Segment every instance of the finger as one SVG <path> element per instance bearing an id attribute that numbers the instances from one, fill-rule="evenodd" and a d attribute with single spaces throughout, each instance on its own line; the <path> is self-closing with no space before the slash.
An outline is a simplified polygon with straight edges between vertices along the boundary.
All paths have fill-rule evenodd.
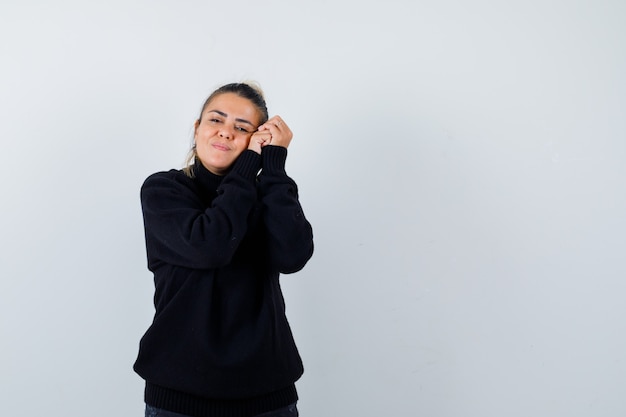
<path id="1" fill-rule="evenodd" d="M 270 126 L 274 126 L 279 129 L 283 129 L 286 125 L 280 116 L 273 116 L 261 126 L 260 125 L 259 130 L 264 130 L 269 129 Z"/>
<path id="2" fill-rule="evenodd" d="M 280 128 L 282 127 L 284 123 L 280 116 L 275 116 L 271 119 L 271 123 L 272 123 L 276 126 Z"/>
<path id="3" fill-rule="evenodd" d="M 253 133 L 252 137 L 255 138 L 271 138 L 272 135 L 270 130 L 266 130 L 268 131 L 258 131 L 254 133 Z"/>

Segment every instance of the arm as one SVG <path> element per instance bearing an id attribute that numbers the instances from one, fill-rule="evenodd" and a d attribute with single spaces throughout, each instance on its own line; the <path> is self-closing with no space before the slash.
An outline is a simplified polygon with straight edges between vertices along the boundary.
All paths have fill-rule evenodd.
<path id="1" fill-rule="evenodd" d="M 260 165 L 260 155 L 247 150 L 236 161 L 231 172 L 224 177 L 215 197 L 208 208 L 201 198 L 193 181 L 176 172 L 154 174 L 147 179 L 141 188 L 141 198 L 144 221 L 149 268 L 160 262 L 196 269 L 217 268 L 228 264 L 247 231 L 247 218 L 257 199 L 255 177 Z"/>
<path id="2" fill-rule="evenodd" d="M 279 272 L 286 273 L 295 272 L 302 269 L 313 253 L 313 240 L 312 227 L 305 217 L 298 198 L 298 191 L 296 183 L 285 173 L 285 163 L 287 155 L 287 148 L 280 146 L 270 146 L 264 146 L 262 153 L 263 169 L 259 179 L 259 187 L 263 209 L 264 222 L 268 232 L 268 245 L 267 249 L 271 263 Z"/>

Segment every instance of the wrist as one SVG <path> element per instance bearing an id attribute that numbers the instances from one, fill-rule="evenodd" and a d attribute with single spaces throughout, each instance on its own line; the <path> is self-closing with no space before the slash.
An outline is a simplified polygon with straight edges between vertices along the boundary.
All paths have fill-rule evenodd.
<path id="1" fill-rule="evenodd" d="M 287 148 L 282 146 L 272 144 L 267 146 L 263 148 L 262 157 L 262 163 L 264 171 L 271 173 L 284 173 L 287 154 Z"/>

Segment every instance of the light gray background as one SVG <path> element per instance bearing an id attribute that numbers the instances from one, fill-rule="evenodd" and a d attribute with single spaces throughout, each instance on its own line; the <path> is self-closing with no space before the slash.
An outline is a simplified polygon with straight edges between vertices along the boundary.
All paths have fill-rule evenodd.
<path id="1" fill-rule="evenodd" d="M 290 318 L 307 370 L 299 384 L 302 416 L 439 416 L 443 417 L 626 416 L 626 268 L 624 258 L 626 247 L 626 4 L 622 1 L 356 1 L 5 1 L 0 4 L 0 173 L 2 177 L 0 292 L 0 414 L 8 416 L 142 416 L 142 381 L 132 372 L 138 341 L 152 319 L 152 281 L 146 266 L 138 192 L 143 179 L 152 172 L 181 166 L 202 101 L 211 90 L 225 82 L 255 79 L 265 89 L 271 113 L 283 116 L 294 132 L 287 169 L 300 185 L 302 202 L 315 231 L 316 253 L 304 271 L 283 279 Z"/>

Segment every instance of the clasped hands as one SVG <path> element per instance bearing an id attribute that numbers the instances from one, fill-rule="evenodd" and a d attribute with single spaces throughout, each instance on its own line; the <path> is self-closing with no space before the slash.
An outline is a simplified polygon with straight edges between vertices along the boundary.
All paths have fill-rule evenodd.
<path id="1" fill-rule="evenodd" d="M 292 132 L 285 122 L 278 116 L 274 116 L 262 125 L 258 127 L 257 131 L 252 134 L 248 147 L 248 149 L 252 150 L 260 154 L 262 148 L 268 145 L 279 146 L 287 148 L 293 136 Z"/>

